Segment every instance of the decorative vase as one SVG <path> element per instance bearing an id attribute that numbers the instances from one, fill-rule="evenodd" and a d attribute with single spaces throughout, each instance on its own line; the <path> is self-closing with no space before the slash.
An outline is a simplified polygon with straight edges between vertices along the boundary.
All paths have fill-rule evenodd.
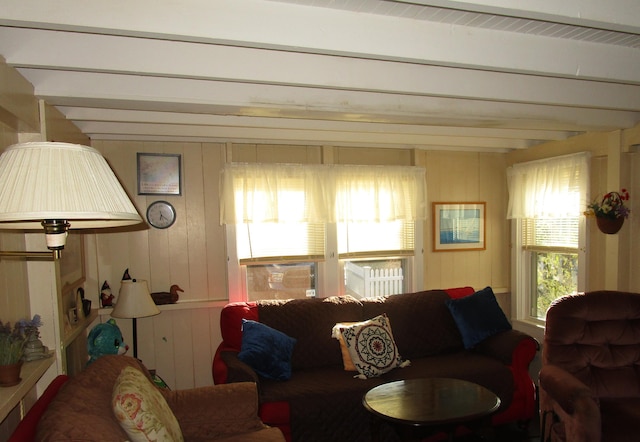
<path id="1" fill-rule="evenodd" d="M 606 234 L 616 234 L 620 230 L 623 225 L 625 220 L 623 217 L 615 218 L 600 217 L 596 217 L 596 221 L 599 229 Z"/>
<path id="2" fill-rule="evenodd" d="M 5 365 L 0 365 L 0 387 L 10 387 L 18 384 L 21 382 L 20 373 L 23 361 L 19 361 L 19 362 L 15 364 Z"/>
<path id="3" fill-rule="evenodd" d="M 48 349 L 40 340 L 37 335 L 33 334 L 29 338 L 26 343 L 24 349 L 23 361 L 27 362 L 44 358 L 49 357 Z"/>

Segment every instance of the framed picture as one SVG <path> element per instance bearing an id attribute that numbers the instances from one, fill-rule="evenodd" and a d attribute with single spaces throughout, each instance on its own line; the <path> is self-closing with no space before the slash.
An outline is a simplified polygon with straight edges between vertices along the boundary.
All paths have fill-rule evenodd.
<path id="1" fill-rule="evenodd" d="M 84 283 L 85 279 L 84 241 L 83 235 L 76 232 L 70 231 L 67 237 L 65 248 L 62 252 L 60 260 L 60 280 L 63 291 L 74 288 Z"/>
<path id="2" fill-rule="evenodd" d="M 485 241 L 485 210 L 486 202 L 433 202 L 433 252 L 454 251 L 485 250 L 486 246 Z"/>
<path id="3" fill-rule="evenodd" d="M 163 154 L 137 153 L 138 191 L 138 195 L 181 195 L 181 154 Z"/>

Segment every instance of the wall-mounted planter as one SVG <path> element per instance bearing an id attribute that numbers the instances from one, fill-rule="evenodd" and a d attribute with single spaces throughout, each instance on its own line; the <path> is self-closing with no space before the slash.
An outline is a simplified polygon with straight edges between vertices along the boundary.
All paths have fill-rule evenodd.
<path id="1" fill-rule="evenodd" d="M 599 229 L 606 234 L 616 234 L 620 230 L 624 223 L 625 218 L 621 217 L 617 218 L 596 217 L 596 221 Z"/>

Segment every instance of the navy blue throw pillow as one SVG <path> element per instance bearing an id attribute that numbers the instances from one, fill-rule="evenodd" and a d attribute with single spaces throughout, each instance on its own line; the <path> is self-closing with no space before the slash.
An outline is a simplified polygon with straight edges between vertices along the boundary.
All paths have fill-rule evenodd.
<path id="1" fill-rule="evenodd" d="M 265 325 L 259 322 L 243 319 L 242 322 L 242 337 L 241 350 L 238 355 L 239 359 L 250 366 L 262 377 L 275 380 L 288 380 L 291 376 L 291 359 L 293 350 L 296 340 L 279 331 Z"/>
<path id="2" fill-rule="evenodd" d="M 487 338 L 500 332 L 512 329 L 511 325 L 497 302 L 491 287 L 487 287 L 471 295 L 457 299 L 450 299 L 446 301 L 448 307 L 463 339 L 464 347 L 468 349 L 472 348 Z"/>

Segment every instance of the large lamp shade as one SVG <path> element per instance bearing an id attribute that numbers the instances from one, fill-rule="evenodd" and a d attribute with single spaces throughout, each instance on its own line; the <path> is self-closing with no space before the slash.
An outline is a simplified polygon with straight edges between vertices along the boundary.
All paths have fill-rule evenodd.
<path id="1" fill-rule="evenodd" d="M 125 226 L 140 223 L 142 219 L 103 156 L 96 150 L 87 146 L 56 142 L 35 142 L 17 144 L 7 148 L 0 157 L 0 229 L 19 229 L 24 230 L 45 228 L 48 248 L 63 248 L 67 229 L 88 229 Z"/>

